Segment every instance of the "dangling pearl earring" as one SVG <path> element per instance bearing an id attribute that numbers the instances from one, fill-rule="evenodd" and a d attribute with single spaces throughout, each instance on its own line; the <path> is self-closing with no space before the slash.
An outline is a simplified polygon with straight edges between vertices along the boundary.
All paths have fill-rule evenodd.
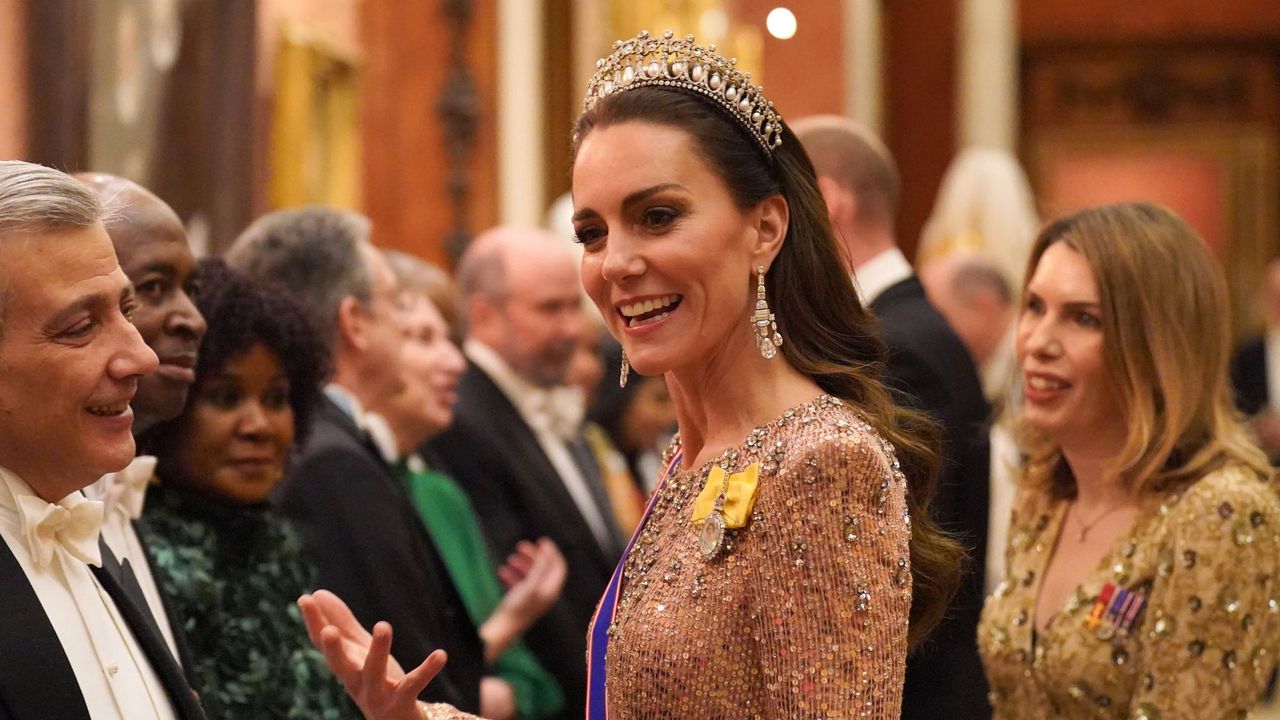
<path id="1" fill-rule="evenodd" d="M 762 265 L 756 268 L 757 280 L 757 297 L 754 311 L 750 317 L 751 324 L 754 329 L 761 354 L 765 359 L 771 359 L 775 357 L 778 348 L 782 346 L 784 340 L 778 331 L 775 316 L 770 310 L 766 299 L 765 278 L 765 269 Z"/>

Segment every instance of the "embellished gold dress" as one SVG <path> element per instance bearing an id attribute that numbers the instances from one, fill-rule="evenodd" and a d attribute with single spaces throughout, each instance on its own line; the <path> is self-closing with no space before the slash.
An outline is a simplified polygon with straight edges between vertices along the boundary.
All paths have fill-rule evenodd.
<path id="1" fill-rule="evenodd" d="M 1280 505 L 1274 487 L 1243 467 L 1228 467 L 1166 492 L 1151 495 L 1130 532 L 1119 540 L 1050 620 L 1046 632 L 1035 632 L 1035 607 L 1044 572 L 1064 520 L 1066 501 L 1050 499 L 1045 492 L 1023 488 L 1016 499 L 1007 554 L 1007 575 L 987 601 L 979 629 L 979 643 L 995 709 L 1001 720 L 1069 719 L 1210 720 L 1245 717 L 1256 701 L 1274 667 L 1280 638 L 1280 606 L 1277 602 L 1277 574 L 1280 570 Z"/>
<path id="2" fill-rule="evenodd" d="M 628 557 L 606 662 L 610 717 L 615 720 L 713 718 L 899 718 L 910 601 L 909 534 L 904 482 L 890 448 L 847 403 L 825 396 L 788 411 L 713 462 L 695 470 L 677 469 L 661 488 L 647 522 Z M 707 562 L 698 549 L 698 525 L 691 520 L 692 508 L 714 465 L 736 473 L 759 462 L 759 488 L 748 525 L 726 535 L 726 550 Z"/>
<path id="3" fill-rule="evenodd" d="M 858 718 L 897 720 L 900 716 L 911 592 L 909 557 L 910 524 L 904 479 L 890 445 L 845 402 L 825 395 L 788 411 L 713 461 L 695 470 L 677 469 L 658 490 L 651 512 L 628 556 L 606 659 L 609 720 L 700 720 Z M 693 505 L 714 466 L 735 473 L 759 463 L 758 491 L 746 527 L 727 531 L 722 551 L 708 562 L 699 551 L 699 524 L 692 520 Z M 430 718 L 469 718 L 444 706 L 431 706 Z"/>

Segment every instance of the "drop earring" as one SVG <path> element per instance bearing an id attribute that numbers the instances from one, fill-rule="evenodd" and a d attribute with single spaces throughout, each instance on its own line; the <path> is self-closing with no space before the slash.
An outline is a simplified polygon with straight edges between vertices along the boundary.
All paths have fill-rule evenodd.
<path id="1" fill-rule="evenodd" d="M 625 388 L 627 384 L 629 375 L 630 367 L 625 351 L 622 352 L 619 379 L 619 388 Z"/>
<path id="2" fill-rule="evenodd" d="M 773 359 L 776 355 L 777 349 L 783 345 L 783 339 L 778 331 L 775 315 L 771 312 L 767 301 L 765 285 L 765 269 L 762 265 L 756 268 L 757 284 L 755 308 L 751 316 L 751 324 L 754 330 L 761 355 L 766 359 Z"/>

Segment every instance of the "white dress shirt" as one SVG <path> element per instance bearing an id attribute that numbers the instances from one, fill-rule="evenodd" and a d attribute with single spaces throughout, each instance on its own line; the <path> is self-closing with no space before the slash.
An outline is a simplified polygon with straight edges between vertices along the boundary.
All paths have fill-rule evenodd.
<path id="1" fill-rule="evenodd" d="M 912 276 L 914 271 L 904 255 L 896 246 L 878 254 L 854 270 L 854 284 L 860 299 L 864 305 L 870 305 L 880 294 L 893 285 Z"/>
<path id="2" fill-rule="evenodd" d="M 566 443 L 576 438 L 584 415 L 585 402 L 579 390 L 562 387 L 549 389 L 536 386 L 519 377 L 495 351 L 475 340 L 466 340 L 463 348 L 464 354 L 490 377 L 511 402 L 531 429 L 597 541 L 605 549 L 613 548 L 615 543 L 610 528 L 589 487 L 588 482 L 573 459 Z"/>
<path id="3" fill-rule="evenodd" d="M 40 499 L 19 476 L 0 467 L 0 540 L 6 543 L 28 579 L 57 636 L 75 676 L 92 720 L 171 720 L 176 717 L 163 686 L 112 600 L 95 578 L 85 561 L 100 565 L 96 547 L 103 513 L 101 501 L 89 500 L 77 491 L 52 505 Z M 42 537 L 30 526 L 33 507 L 42 513 L 60 514 L 67 511 L 74 517 L 93 517 L 93 525 L 85 528 L 80 542 L 58 542 L 60 538 Z"/>
<path id="4" fill-rule="evenodd" d="M 106 475 L 83 491 L 88 499 L 102 500 L 104 507 L 102 537 L 121 563 L 127 558 L 146 599 L 149 607 L 175 660 L 180 661 L 176 643 L 162 600 L 151 571 L 148 557 L 134 529 L 133 522 L 142 515 L 147 487 L 155 481 L 154 472 L 157 458 L 151 456 L 138 456 L 124 470 Z"/>
<path id="5" fill-rule="evenodd" d="M 984 586 L 985 594 L 990 595 L 1006 574 L 1005 555 L 1013 506 L 1017 490 L 1016 479 L 1021 470 L 1022 461 L 1014 435 L 1006 424 L 995 422 L 990 431 L 990 475 L 988 532 Z"/>

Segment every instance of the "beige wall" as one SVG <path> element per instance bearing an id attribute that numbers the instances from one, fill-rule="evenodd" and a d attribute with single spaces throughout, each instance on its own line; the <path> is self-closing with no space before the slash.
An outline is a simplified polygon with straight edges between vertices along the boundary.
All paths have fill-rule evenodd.
<path id="1" fill-rule="evenodd" d="M 24 25 L 25 17 L 24 6 L 26 0 L 0 0 L 0 159 L 19 159 L 25 157 L 27 108 L 25 73 L 26 55 Z"/>

